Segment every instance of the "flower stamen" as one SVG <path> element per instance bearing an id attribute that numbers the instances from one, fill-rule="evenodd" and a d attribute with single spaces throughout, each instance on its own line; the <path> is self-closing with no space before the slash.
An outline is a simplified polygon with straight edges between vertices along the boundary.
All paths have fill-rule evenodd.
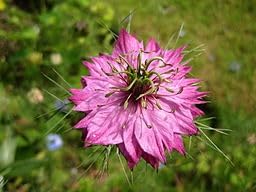
<path id="1" fill-rule="evenodd" d="M 138 79 L 136 78 L 134 78 L 132 82 L 131 81 L 130 85 L 125 88 L 121 88 L 120 90 L 125 91 L 129 91 L 131 89 Z"/>
<path id="2" fill-rule="evenodd" d="M 138 100 L 143 97 L 152 93 L 156 90 L 156 88 L 152 80 L 151 80 L 147 78 L 145 79 L 144 80 L 144 81 L 148 81 L 150 83 L 151 87 L 149 90 L 144 93 L 139 95 L 136 99 L 137 100 Z"/>
<path id="3" fill-rule="evenodd" d="M 130 65 L 130 63 L 126 60 L 126 58 L 123 57 L 122 55 L 119 55 L 119 58 L 122 64 L 122 60 L 125 62 L 131 70 L 133 70 L 133 66 Z M 121 60 L 121 59 L 123 59 Z"/>
<path id="4" fill-rule="evenodd" d="M 129 102 L 128 102 L 130 98 L 132 95 L 132 93 L 130 94 L 129 95 L 124 103 L 124 109 L 127 109 Z"/>
<path id="5" fill-rule="evenodd" d="M 153 57 L 152 59 L 148 60 L 146 60 L 145 65 L 145 70 L 147 70 L 150 65 L 153 61 L 162 61 L 164 65 L 163 66 L 159 66 L 159 67 L 163 67 L 168 64 L 162 59 L 164 58 L 160 57 Z"/>

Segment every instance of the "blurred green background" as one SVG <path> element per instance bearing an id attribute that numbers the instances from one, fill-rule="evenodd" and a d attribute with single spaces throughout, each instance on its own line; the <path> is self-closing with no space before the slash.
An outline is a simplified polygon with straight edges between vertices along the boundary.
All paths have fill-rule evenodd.
<path id="1" fill-rule="evenodd" d="M 99 1 L 95 0 L 0 0 L 0 191 L 21 192 L 33 191 L 37 192 L 54 191 L 58 192 L 67 191 L 73 192 L 78 191 L 161 191 L 256 191 L 256 95 L 256 22 L 256 0 L 206 0 L 194 1 L 164 0 L 160 1 L 154 0 Z M 186 144 L 189 155 L 185 158 L 176 153 L 171 155 L 166 166 L 161 167 L 157 172 L 143 162 L 138 165 L 133 172 L 133 186 L 129 187 L 131 175 L 127 169 L 128 183 L 121 165 L 115 152 L 111 152 L 108 167 L 106 170 L 106 149 L 102 148 L 83 149 L 80 132 L 71 129 L 73 124 L 78 120 L 80 115 L 69 111 L 72 106 L 67 104 L 65 88 L 69 88 L 68 82 L 72 87 L 80 87 L 80 76 L 88 73 L 81 63 L 81 59 L 94 56 L 101 52 L 111 52 L 114 41 L 113 32 L 118 34 L 119 28 L 127 26 L 127 19 L 123 19 L 132 12 L 131 32 L 144 41 L 153 36 L 161 42 L 162 47 L 166 46 L 169 39 L 174 33 L 175 37 L 169 44 L 169 48 L 174 47 L 176 37 L 179 36 L 176 46 L 187 44 L 190 50 L 203 43 L 205 51 L 198 57 L 196 52 L 190 55 L 194 58 L 190 63 L 193 67 L 193 75 L 204 80 L 202 88 L 209 91 L 208 104 L 202 107 L 206 112 L 206 117 L 214 117 L 205 123 L 217 128 L 231 129 L 229 136 L 205 130 L 208 136 L 221 148 L 233 162 L 234 166 L 215 150 L 202 135 L 191 139 L 186 138 Z M 51 135 L 53 139 L 48 136 L 50 132 L 58 135 Z M 127 170 L 124 159 L 121 160 Z M 181 24 L 184 28 L 179 31 Z M 63 81 L 62 76 L 67 82 Z"/>

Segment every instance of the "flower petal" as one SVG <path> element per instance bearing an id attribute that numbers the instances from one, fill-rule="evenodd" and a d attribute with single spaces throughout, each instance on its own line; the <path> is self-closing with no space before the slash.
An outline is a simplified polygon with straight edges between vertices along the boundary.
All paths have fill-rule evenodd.
<path id="1" fill-rule="evenodd" d="M 142 151 L 140 147 L 134 134 L 134 129 L 136 129 L 136 125 L 135 122 L 136 118 L 131 114 L 129 114 L 128 120 L 126 124 L 124 124 L 122 137 L 124 142 L 124 145 L 125 149 L 134 163 L 138 163 L 138 162 L 140 159 L 142 152 Z"/>
<path id="2" fill-rule="evenodd" d="M 97 114 L 92 118 L 88 124 L 87 129 L 88 132 L 86 137 L 85 142 L 92 144 L 105 145 L 122 143 L 123 141 L 121 133 L 122 133 L 122 125 L 126 119 L 126 117 L 121 115 L 122 111 L 116 107 L 109 107 L 109 109 L 101 110 L 99 110 Z"/>
<path id="3" fill-rule="evenodd" d="M 151 127 L 153 126 L 149 124 L 152 123 L 148 121 L 149 119 L 147 112 L 146 110 L 145 113 L 143 116 L 141 114 L 137 115 L 137 117 L 135 123 L 137 128 L 135 130 L 135 136 L 139 144 L 143 151 L 156 158 L 160 161 L 165 162 L 164 151 L 164 149 L 159 137 L 158 138 L 157 132 L 153 131 L 158 128 L 156 127 Z"/>
<path id="4" fill-rule="evenodd" d="M 120 33 L 115 45 L 112 56 L 118 57 L 121 53 L 121 55 L 130 54 L 132 52 L 137 51 L 141 49 L 143 49 L 143 44 L 139 42 L 136 38 L 129 34 L 125 29 L 121 29 Z"/>
<path id="5" fill-rule="evenodd" d="M 135 168 L 133 167 L 139 162 L 137 161 L 135 162 L 126 149 L 124 143 L 120 143 L 122 144 L 118 144 L 118 147 L 121 152 L 127 161 L 128 165 L 129 168 L 131 169 Z"/>
<path id="6" fill-rule="evenodd" d="M 158 168 L 160 164 L 159 159 L 147 153 L 143 153 L 142 156 L 144 160 L 145 158 L 145 161 L 149 163 L 153 168 L 157 169 Z"/>
<path id="7" fill-rule="evenodd" d="M 161 49 L 159 45 L 154 39 L 150 39 L 146 46 L 145 51 L 148 52 L 156 52 L 160 50 Z"/>

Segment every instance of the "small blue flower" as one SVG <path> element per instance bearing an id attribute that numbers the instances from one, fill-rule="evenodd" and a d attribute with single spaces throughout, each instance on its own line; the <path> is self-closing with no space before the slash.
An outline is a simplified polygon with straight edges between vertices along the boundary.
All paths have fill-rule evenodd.
<path id="1" fill-rule="evenodd" d="M 241 64 L 240 63 L 236 61 L 232 61 L 229 66 L 229 70 L 232 72 L 239 72 L 241 68 Z"/>
<path id="2" fill-rule="evenodd" d="M 62 101 L 60 100 L 56 100 L 54 106 L 55 104 L 55 108 L 60 111 L 63 112 L 67 112 L 68 108 L 67 107 L 68 102 L 69 104 L 69 100 L 66 99 Z"/>
<path id="3" fill-rule="evenodd" d="M 55 134 L 49 134 L 48 136 L 47 134 L 46 140 L 46 144 L 47 148 L 49 151 L 53 151 L 57 150 L 62 147 L 63 143 L 63 141 L 61 137 L 59 136 L 61 135 Z"/>

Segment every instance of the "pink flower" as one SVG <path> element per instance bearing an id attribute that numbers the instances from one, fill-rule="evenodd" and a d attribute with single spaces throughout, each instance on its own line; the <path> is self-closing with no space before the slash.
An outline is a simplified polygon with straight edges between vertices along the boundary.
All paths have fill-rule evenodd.
<path id="1" fill-rule="evenodd" d="M 101 55 L 96 57 L 92 57 L 90 62 L 86 61 L 83 64 L 88 68 L 90 75 L 82 77 L 83 89 L 71 89 L 72 95 L 70 99 L 75 105 L 74 110 L 83 112 L 87 115 L 79 122 L 75 126 L 83 131 L 85 147 L 92 145 L 117 145 L 129 164 L 128 165 L 131 169 L 142 159 L 151 164 L 154 168 L 158 168 L 160 164 L 166 163 L 166 157 L 165 153 L 175 150 L 182 154 L 185 154 L 182 136 L 197 134 L 198 131 L 194 123 L 194 119 L 204 113 L 194 105 L 203 103 L 202 98 L 207 94 L 204 92 L 199 92 L 196 84 L 200 80 L 186 77 L 192 68 L 181 62 L 183 58 L 182 52 L 185 47 L 171 50 L 163 50 L 152 38 L 145 46 L 134 37 L 122 29 L 113 51 L 111 55 Z"/>

